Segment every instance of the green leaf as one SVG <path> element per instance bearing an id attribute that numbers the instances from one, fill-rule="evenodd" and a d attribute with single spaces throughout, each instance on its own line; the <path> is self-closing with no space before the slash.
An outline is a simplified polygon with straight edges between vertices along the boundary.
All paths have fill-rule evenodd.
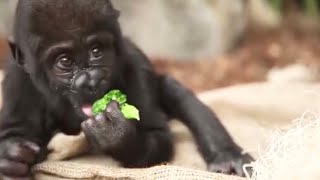
<path id="1" fill-rule="evenodd" d="M 121 111 L 126 119 L 135 119 L 139 121 L 140 120 L 139 111 L 136 107 L 133 106 L 128 104 L 125 104 L 121 106 Z"/>

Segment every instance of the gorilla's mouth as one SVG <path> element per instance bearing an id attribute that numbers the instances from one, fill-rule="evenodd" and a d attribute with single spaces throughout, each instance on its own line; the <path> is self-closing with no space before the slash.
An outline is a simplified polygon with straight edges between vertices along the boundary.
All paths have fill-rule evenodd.
<path id="1" fill-rule="evenodd" d="M 81 108 L 82 112 L 88 117 L 92 117 L 93 115 L 92 110 L 92 106 L 90 105 L 83 105 Z"/>
<path id="2" fill-rule="evenodd" d="M 102 97 L 103 97 L 105 91 L 98 91 L 100 92 L 93 93 L 89 95 L 87 94 L 80 94 L 82 93 L 74 94 L 71 98 L 71 102 L 77 110 L 77 112 L 81 114 L 81 116 L 86 116 L 84 117 L 89 118 L 93 117 L 92 106 L 94 102 Z"/>

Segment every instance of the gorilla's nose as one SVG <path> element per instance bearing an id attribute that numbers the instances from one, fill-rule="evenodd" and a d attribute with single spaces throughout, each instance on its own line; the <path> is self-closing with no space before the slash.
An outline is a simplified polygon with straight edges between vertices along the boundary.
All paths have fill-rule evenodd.
<path id="1" fill-rule="evenodd" d="M 90 80 L 89 74 L 85 72 L 86 73 L 82 73 L 77 76 L 74 81 L 74 87 L 77 89 L 81 89 L 85 87 L 88 83 Z"/>
<path id="2" fill-rule="evenodd" d="M 101 81 L 99 80 L 103 79 L 104 75 L 104 72 L 101 70 L 97 69 L 93 69 L 89 71 L 88 70 L 89 77 L 90 75 L 91 80 L 95 82 L 95 81 Z M 100 82 L 96 82 L 98 83 Z"/>
<path id="3" fill-rule="evenodd" d="M 87 93 L 91 92 L 96 91 L 101 82 L 103 78 L 103 72 L 101 72 L 98 70 L 91 70 L 80 73 L 75 79 L 73 85 L 75 89 L 86 92 Z"/>

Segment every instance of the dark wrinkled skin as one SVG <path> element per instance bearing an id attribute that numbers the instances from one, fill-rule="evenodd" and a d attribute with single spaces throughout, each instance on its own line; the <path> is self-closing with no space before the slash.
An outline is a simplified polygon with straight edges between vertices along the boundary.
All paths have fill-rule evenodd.
<path id="1" fill-rule="evenodd" d="M 201 153 L 208 165 L 208 171 L 219 172 L 243 176 L 242 165 L 253 160 L 249 154 L 241 155 L 242 149 L 236 145 L 216 116 L 210 109 L 199 101 L 192 92 L 170 77 L 158 74 L 154 71 L 146 56 L 132 43 L 121 35 L 118 20 L 118 12 L 114 9 L 108 0 L 30 0 L 19 2 L 13 39 L 9 41 L 12 52 L 3 83 L 3 105 L 0 115 L 0 179 L 28 179 L 32 177 L 30 170 L 33 165 L 44 160 L 47 154 L 46 146 L 56 132 L 62 132 L 71 135 L 79 134 L 83 130 L 93 150 L 110 155 L 122 163 L 123 167 L 147 167 L 172 160 L 173 151 L 172 137 L 169 131 L 167 122 L 173 118 L 179 119 L 190 128 L 195 138 Z M 136 106 L 140 112 L 141 121 L 125 120 L 119 110 L 117 102 L 111 102 L 103 113 L 93 118 L 88 117 L 80 110 L 84 105 L 92 103 L 110 89 L 119 89 L 127 95 L 129 104 Z"/>

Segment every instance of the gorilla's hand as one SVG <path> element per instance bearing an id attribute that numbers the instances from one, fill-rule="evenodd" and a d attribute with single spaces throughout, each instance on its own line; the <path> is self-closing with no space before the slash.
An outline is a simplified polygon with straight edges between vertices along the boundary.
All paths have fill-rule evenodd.
<path id="1" fill-rule="evenodd" d="M 105 151 L 114 150 L 126 144 L 129 139 L 135 135 L 136 131 L 136 127 L 133 122 L 125 119 L 121 112 L 119 108 L 119 104 L 115 101 L 111 101 L 107 106 L 106 110 L 95 117 L 91 118 L 86 121 L 82 123 L 82 129 L 86 137 L 90 144 L 100 149 Z"/>
<path id="2" fill-rule="evenodd" d="M 36 144 L 32 142 L 19 138 L 12 138 L 4 141 L 0 143 L 0 179 L 7 180 L 24 180 L 31 179 L 30 170 L 31 166 L 36 162 L 36 158 L 41 148 Z"/>
<path id="3" fill-rule="evenodd" d="M 214 162 L 208 164 L 208 170 L 214 172 L 219 173 L 230 174 L 234 175 L 245 176 L 245 174 L 243 170 L 243 166 L 244 164 L 248 164 L 254 161 L 253 157 L 252 157 L 248 154 L 243 154 L 234 152 L 230 152 L 226 151 L 227 152 L 220 152 L 217 156 Z M 252 173 L 251 169 L 247 169 L 247 170 L 250 176 Z"/>

